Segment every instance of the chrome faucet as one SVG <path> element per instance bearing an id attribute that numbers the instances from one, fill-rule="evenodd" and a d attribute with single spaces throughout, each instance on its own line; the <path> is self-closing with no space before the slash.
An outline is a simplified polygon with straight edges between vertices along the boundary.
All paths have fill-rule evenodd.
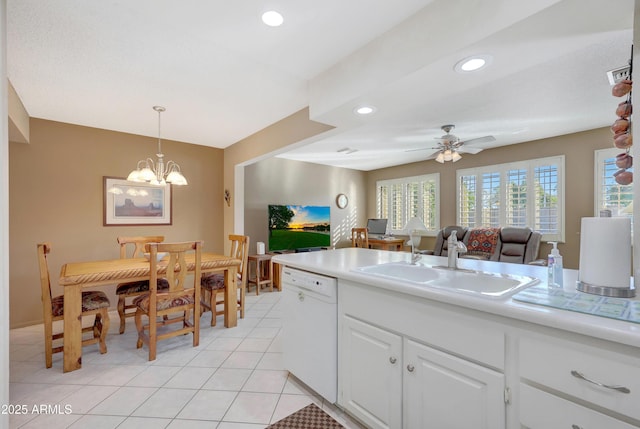
<path id="1" fill-rule="evenodd" d="M 464 253 L 468 250 L 465 244 L 457 239 L 457 231 L 453 230 L 448 238 L 448 269 L 458 269 L 458 253 Z"/>
<path id="2" fill-rule="evenodd" d="M 421 255 L 417 252 L 416 245 L 416 240 L 418 236 L 416 233 L 416 230 L 411 230 L 409 236 L 410 236 L 411 246 L 411 263 L 412 265 L 416 265 L 421 258 Z"/>

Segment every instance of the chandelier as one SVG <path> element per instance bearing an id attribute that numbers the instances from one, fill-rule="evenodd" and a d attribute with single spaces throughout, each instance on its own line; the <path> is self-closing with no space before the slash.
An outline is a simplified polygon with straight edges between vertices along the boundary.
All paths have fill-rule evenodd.
<path id="1" fill-rule="evenodd" d="M 452 145 L 446 144 L 444 148 L 440 150 L 435 160 L 440 163 L 444 163 L 445 161 L 449 161 L 456 162 L 462 158 L 456 149 L 450 146 Z"/>
<path id="2" fill-rule="evenodd" d="M 158 114 L 158 152 L 156 155 L 157 159 L 154 164 L 154 160 L 150 158 L 138 161 L 136 169 L 128 175 L 127 180 L 135 182 L 148 182 L 154 185 L 164 186 L 168 183 L 176 185 L 188 185 L 186 178 L 181 173 L 179 165 L 172 161 L 168 161 L 165 166 L 164 157 L 161 147 L 160 129 L 161 119 L 161 115 L 166 109 L 161 106 L 153 106 L 153 108 Z"/>

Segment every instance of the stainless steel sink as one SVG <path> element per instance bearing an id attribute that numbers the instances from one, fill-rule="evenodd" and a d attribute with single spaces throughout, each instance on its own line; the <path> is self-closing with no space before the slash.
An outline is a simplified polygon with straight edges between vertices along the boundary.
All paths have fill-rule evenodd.
<path id="1" fill-rule="evenodd" d="M 407 262 L 393 262 L 356 268 L 355 271 L 364 274 L 407 282 L 412 284 L 451 290 L 478 295 L 489 298 L 502 298 L 510 295 L 520 290 L 538 283 L 538 279 L 527 276 L 461 269 L 450 269 L 446 267 L 417 264 L 413 265 Z"/>

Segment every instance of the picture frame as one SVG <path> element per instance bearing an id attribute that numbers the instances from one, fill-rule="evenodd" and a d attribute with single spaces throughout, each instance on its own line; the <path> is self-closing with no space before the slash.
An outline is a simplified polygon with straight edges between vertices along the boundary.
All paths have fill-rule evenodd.
<path id="1" fill-rule="evenodd" d="M 172 225 L 172 193 L 171 185 L 161 186 L 146 183 L 130 182 L 123 178 L 111 177 L 104 176 L 103 199 L 103 226 L 161 225 Z"/>

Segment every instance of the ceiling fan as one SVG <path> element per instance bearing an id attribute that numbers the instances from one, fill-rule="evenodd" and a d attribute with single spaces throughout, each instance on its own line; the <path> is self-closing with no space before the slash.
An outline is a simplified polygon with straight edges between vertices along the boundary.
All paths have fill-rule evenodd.
<path id="1" fill-rule="evenodd" d="M 486 136 L 462 141 L 456 136 L 450 133 L 456 127 L 453 125 L 444 125 L 440 128 L 447 134 L 435 139 L 440 140 L 435 147 L 407 150 L 412 151 L 426 150 L 430 149 L 435 151 L 432 155 L 438 154 L 435 159 L 438 162 L 443 163 L 447 161 L 457 162 L 461 157 L 460 153 L 465 153 L 476 154 L 483 150 L 483 148 L 475 147 L 471 147 L 471 145 L 475 144 L 491 142 L 497 140 L 492 136 Z"/>

